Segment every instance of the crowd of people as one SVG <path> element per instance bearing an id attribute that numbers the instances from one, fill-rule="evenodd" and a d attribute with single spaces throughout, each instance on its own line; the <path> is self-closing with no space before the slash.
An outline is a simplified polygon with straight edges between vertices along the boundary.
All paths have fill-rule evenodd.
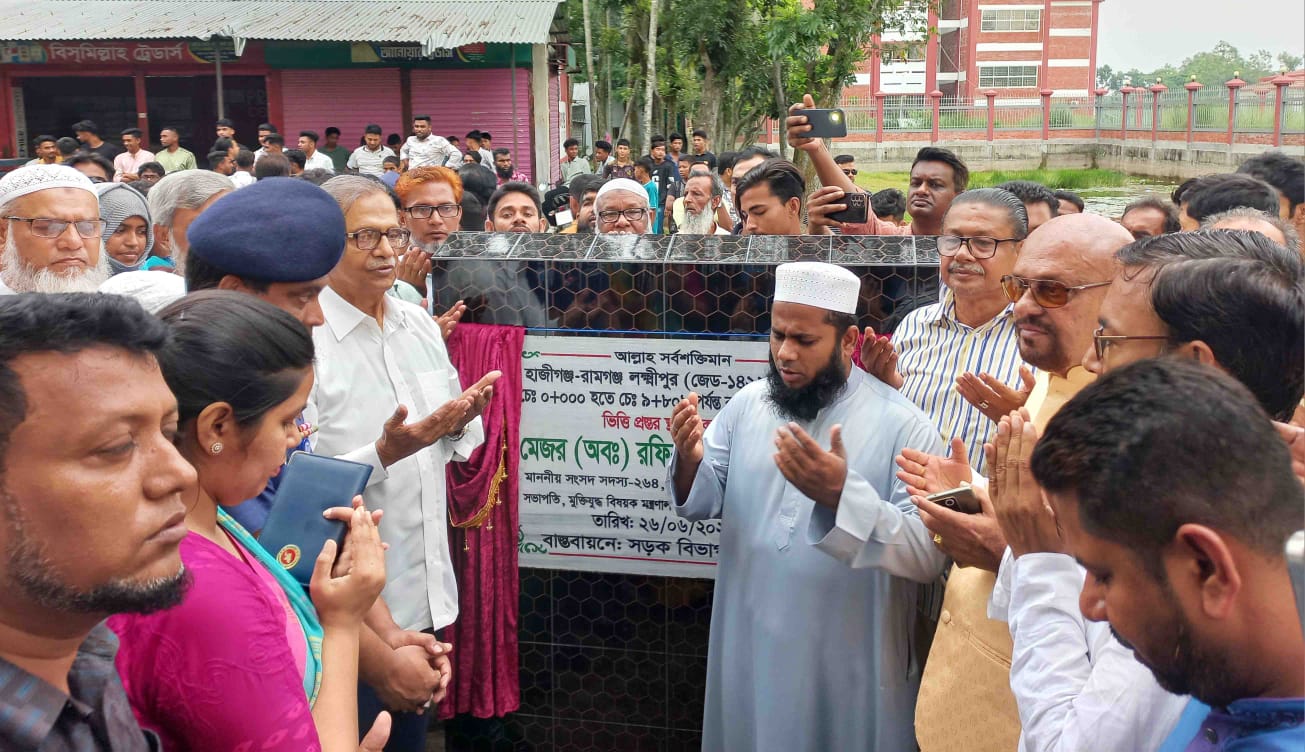
<path id="1" fill-rule="evenodd" d="M 690 265 L 662 298 L 726 332 L 745 314 L 769 333 L 770 375 L 741 389 L 709 423 L 691 392 L 672 411 L 667 493 L 679 516 L 723 519 L 709 646 L 703 750 L 1298 750 L 1305 746 L 1305 638 L 1284 547 L 1305 513 L 1305 162 L 1274 151 L 1129 206 L 1118 220 L 1090 213 L 1073 193 L 1024 181 L 968 190 L 968 166 L 947 148 L 921 148 L 904 190 L 874 194 L 866 221 L 845 221 L 858 168 L 806 134 L 805 101 L 789 111 L 788 142 L 810 158 L 821 186 L 810 190 L 799 168 L 759 145 L 714 155 L 706 131 L 655 139 L 646 158 L 598 141 L 592 163 L 568 140 L 558 192 L 541 195 L 486 132 L 442 139 L 420 115 L 396 153 L 370 125 L 357 149 L 339 147 L 339 129 L 300 132 L 295 151 L 269 123 L 251 151 L 224 120 L 204 170 L 165 128 L 156 154 L 126 131 L 121 154 L 86 120 L 74 127 L 82 148 L 41 136 L 35 162 L 0 177 L 0 541 L 0 748 L 40 750 L 418 750 L 452 675 L 445 631 L 460 615 L 449 545 L 445 468 L 480 446 L 499 371 L 461 375 L 444 342 L 463 318 L 511 311 L 510 325 L 622 330 L 639 291 L 616 273 L 560 273 L 517 261 L 440 258 L 456 232 L 732 235 L 934 235 L 941 283 L 924 303 L 899 312 L 892 333 L 867 326 L 867 280 L 836 264 L 794 261 L 751 276 L 724 311 L 702 307 L 709 281 Z M 324 513 L 348 532 L 318 549 L 306 589 L 257 540 L 277 502 L 281 468 L 294 450 L 347 459 L 372 469 L 364 494 Z"/>

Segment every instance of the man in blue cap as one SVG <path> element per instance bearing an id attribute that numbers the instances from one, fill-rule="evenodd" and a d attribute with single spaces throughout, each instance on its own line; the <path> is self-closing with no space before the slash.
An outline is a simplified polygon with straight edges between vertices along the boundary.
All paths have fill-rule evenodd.
<path id="1" fill-rule="evenodd" d="M 252 294 L 286 311 L 311 328 L 325 323 L 318 297 L 327 284 L 326 276 L 340 261 L 346 242 L 344 216 L 336 201 L 322 189 L 306 181 L 287 178 L 266 178 L 240 191 L 223 196 L 193 222 L 188 231 L 190 252 L 185 274 L 188 290 L 223 289 Z M 396 717 L 396 724 L 441 698 L 450 676 L 446 647 L 427 634 L 399 629 L 383 601 L 379 598 L 362 637 L 360 648 L 360 677 L 392 711 L 410 711 Z M 273 477 L 262 494 L 227 510 L 244 527 L 254 533 L 262 529 L 274 500 L 280 475 Z M 373 445 L 347 454 L 343 458 L 372 465 L 372 484 L 389 476 Z M 311 451 L 308 439 L 309 427 L 303 425 L 305 436 L 296 451 Z M 380 432 L 389 432 L 392 426 L 385 424 Z"/>

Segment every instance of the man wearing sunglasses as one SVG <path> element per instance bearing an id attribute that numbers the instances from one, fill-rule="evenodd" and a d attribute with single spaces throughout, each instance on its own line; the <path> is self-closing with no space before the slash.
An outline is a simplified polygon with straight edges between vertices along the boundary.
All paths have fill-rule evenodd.
<path id="1" fill-rule="evenodd" d="M 1302 297 L 1305 265 L 1300 256 L 1251 231 L 1204 231 L 1148 237 L 1123 247 L 1118 253 L 1119 269 L 1102 302 L 1093 345 L 1083 358 L 1086 369 L 1099 376 L 1138 361 L 1165 355 L 1195 360 L 1223 369 L 1247 386 L 1265 412 L 1279 420 L 1289 419 L 1305 388 L 1305 301 Z M 1045 729 L 1055 727 L 1066 748 L 1088 727 L 1071 706 L 1092 704 L 1094 697 L 1109 697 L 1113 708 L 1111 727 L 1125 735 L 1102 740 L 1100 726 L 1091 729 L 1094 748 L 1155 750 L 1172 727 L 1174 738 L 1190 739 L 1197 732 L 1186 720 L 1199 721 L 1208 709 L 1196 701 L 1187 716 L 1188 698 L 1165 692 L 1128 648 L 1111 639 L 1105 624 L 1084 624 L 1078 615 L 1083 569 L 1063 551 L 1065 546 L 1036 492 L 1021 499 L 995 494 L 998 517 L 1018 563 L 1011 563 L 1009 618 L 1015 649 L 1023 659 L 1011 677 L 1025 718 L 1036 718 Z M 1037 666 L 1057 666 L 1054 675 L 1036 670 Z M 1065 723 L 1073 712 L 1078 723 Z"/>
<path id="2" fill-rule="evenodd" d="M 0 257 L 0 294 L 32 292 L 94 292 L 109 275 L 108 256 L 101 252 L 101 222 L 97 195 L 90 178 L 68 166 L 39 164 L 19 168 L 0 178 L 0 240 L 3 244 L 3 253 Z"/>

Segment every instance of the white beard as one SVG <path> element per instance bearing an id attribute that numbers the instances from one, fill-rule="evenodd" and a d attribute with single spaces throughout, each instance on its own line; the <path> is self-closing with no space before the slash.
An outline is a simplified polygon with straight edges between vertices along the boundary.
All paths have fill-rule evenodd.
<path id="1" fill-rule="evenodd" d="M 101 252 L 98 265 L 78 273 L 58 274 L 46 269 L 37 269 L 28 264 L 19 253 L 15 237 L 11 230 L 6 239 L 3 254 L 0 258 L 0 281 L 15 293 L 59 293 L 96 292 L 98 288 L 111 274 L 107 254 Z"/>
<path id="2" fill-rule="evenodd" d="M 684 222 L 680 229 L 681 233 L 697 235 L 706 235 L 713 234 L 715 230 L 715 212 L 708 210 L 696 212 L 686 208 Z"/>

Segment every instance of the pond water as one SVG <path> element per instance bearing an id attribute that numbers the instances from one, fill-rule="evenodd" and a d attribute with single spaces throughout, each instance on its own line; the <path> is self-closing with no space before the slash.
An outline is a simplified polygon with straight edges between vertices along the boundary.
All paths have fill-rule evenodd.
<path id="1" fill-rule="evenodd" d="M 1161 181 L 1157 182 L 1146 178 L 1130 178 L 1127 183 L 1121 186 L 1091 188 L 1074 191 L 1084 200 L 1086 210 L 1117 220 L 1128 203 L 1148 195 L 1153 195 L 1166 201 L 1178 183 Z"/>

